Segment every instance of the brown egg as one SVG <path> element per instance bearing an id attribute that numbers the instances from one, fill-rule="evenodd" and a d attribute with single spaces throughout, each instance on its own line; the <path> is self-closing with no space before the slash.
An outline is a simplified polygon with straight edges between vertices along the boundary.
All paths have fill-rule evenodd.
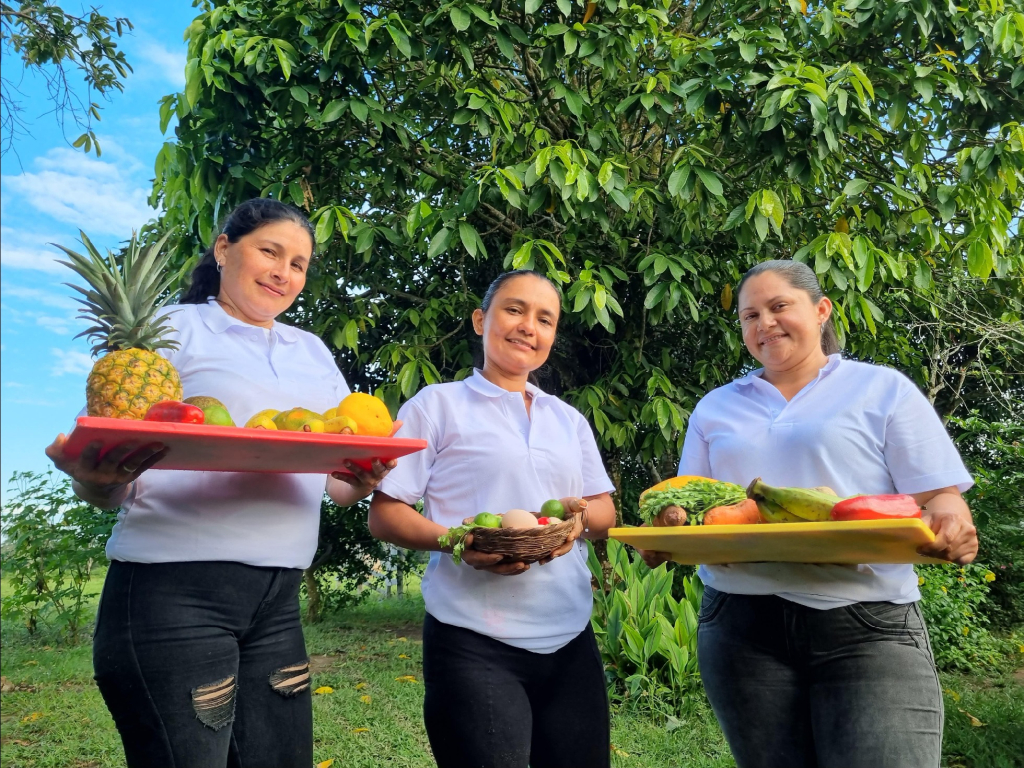
<path id="1" fill-rule="evenodd" d="M 524 528 L 535 527 L 539 524 L 537 519 L 531 512 L 521 509 L 512 509 L 505 513 L 502 519 L 502 528 Z"/>

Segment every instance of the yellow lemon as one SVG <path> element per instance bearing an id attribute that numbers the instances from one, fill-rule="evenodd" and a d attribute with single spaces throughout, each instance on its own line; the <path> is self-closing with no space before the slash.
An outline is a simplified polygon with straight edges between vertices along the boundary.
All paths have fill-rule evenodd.
<path id="1" fill-rule="evenodd" d="M 393 428 L 393 423 L 386 405 L 380 399 L 365 393 L 352 393 L 338 404 L 337 416 L 351 418 L 357 424 L 357 434 L 373 436 L 390 436 Z"/>

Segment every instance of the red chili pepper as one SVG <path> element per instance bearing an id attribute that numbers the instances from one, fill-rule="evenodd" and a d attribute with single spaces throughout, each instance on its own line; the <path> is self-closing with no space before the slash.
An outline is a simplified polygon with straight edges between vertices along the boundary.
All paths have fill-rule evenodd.
<path id="1" fill-rule="evenodd" d="M 921 518 L 921 509 L 911 495 L 903 494 L 892 494 L 888 495 L 871 495 L 857 496 L 839 501 L 833 507 L 831 511 L 831 518 L 836 521 L 892 519 L 907 518 Z"/>
<path id="2" fill-rule="evenodd" d="M 538 520 L 538 524 L 541 525 L 545 525 L 549 524 L 550 520 L 548 517 L 539 517 Z"/>
<path id="3" fill-rule="evenodd" d="M 193 405 L 175 401 L 161 401 L 150 407 L 143 420 L 177 423 L 204 424 L 205 417 L 202 409 Z"/>

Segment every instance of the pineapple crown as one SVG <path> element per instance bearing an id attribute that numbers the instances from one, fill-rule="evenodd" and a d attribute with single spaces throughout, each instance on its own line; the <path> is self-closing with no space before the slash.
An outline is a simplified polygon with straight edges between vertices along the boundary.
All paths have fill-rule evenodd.
<path id="1" fill-rule="evenodd" d="M 135 232 L 120 259 L 110 250 L 105 258 L 81 230 L 81 241 L 88 255 L 82 255 L 55 243 L 70 259 L 59 262 L 76 272 L 88 284 L 85 288 L 69 283 L 65 284 L 82 294 L 82 298 L 75 299 L 84 307 L 78 317 L 91 322 L 92 326 L 75 337 L 87 336 L 92 341 L 97 341 L 92 350 L 94 354 L 134 348 L 152 351 L 160 348 L 175 349 L 179 346 L 177 342 L 166 337 L 171 328 L 167 323 L 168 315 L 156 316 L 168 299 L 168 289 L 176 277 L 173 273 L 168 276 L 167 269 L 170 253 L 160 253 L 170 234 L 166 234 L 157 242 L 142 250 Z"/>

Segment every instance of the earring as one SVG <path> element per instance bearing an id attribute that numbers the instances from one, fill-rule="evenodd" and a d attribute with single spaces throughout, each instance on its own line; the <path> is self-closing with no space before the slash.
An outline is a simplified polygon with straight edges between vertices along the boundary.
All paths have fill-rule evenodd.
<path id="1" fill-rule="evenodd" d="M 218 273 L 221 273 L 223 267 L 222 263 L 218 261 L 217 263 L 216 261 L 216 266 Z"/>

